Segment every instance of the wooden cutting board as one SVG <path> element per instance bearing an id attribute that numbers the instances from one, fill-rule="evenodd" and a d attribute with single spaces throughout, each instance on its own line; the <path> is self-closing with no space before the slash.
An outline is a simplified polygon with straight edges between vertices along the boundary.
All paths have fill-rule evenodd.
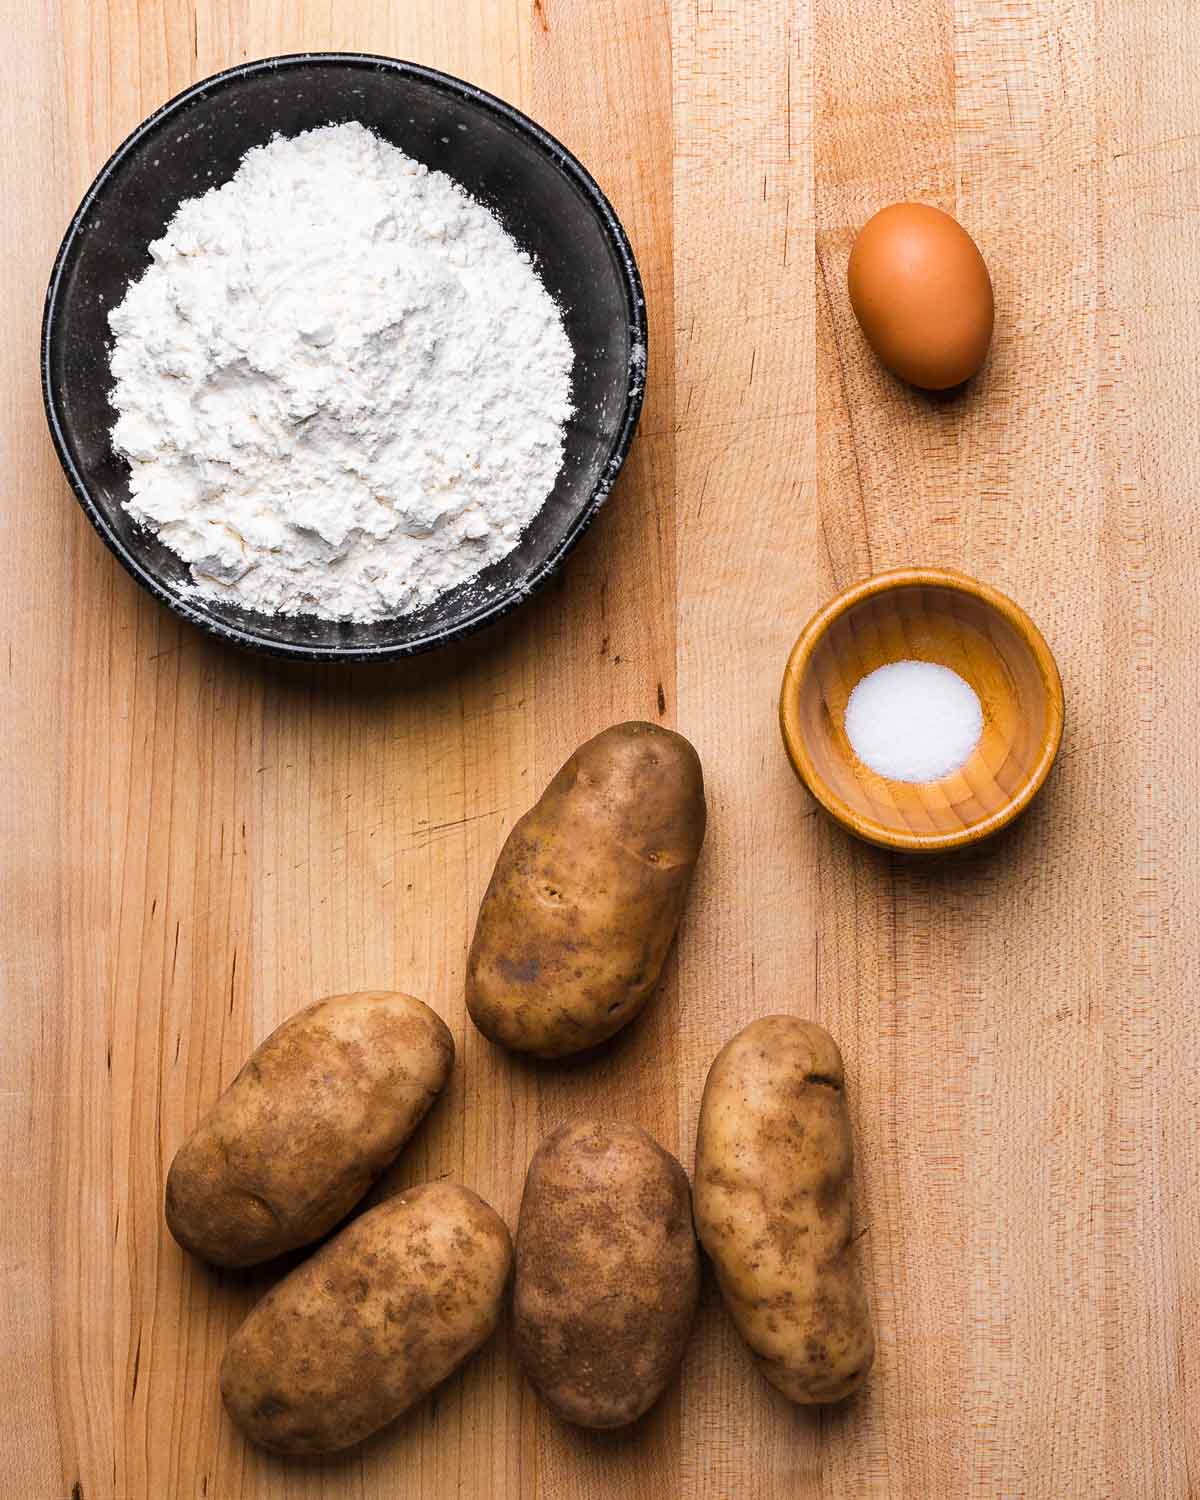
<path id="1" fill-rule="evenodd" d="M 3 451 L 0 1118 L 6 1165 L 0 1233 L 0 1494 L 23 1500 L 799 1500 L 815 1497 L 1181 1497 L 1200 1494 L 1200 1032 L 1197 1025 L 1199 531 L 1196 507 L 1200 87 L 1191 8 L 1178 0 L 676 0 L 4 0 L 0 390 Z M 36 352 L 42 290 L 68 214 L 111 148 L 155 106 L 193 80 L 240 60 L 312 47 L 380 51 L 449 69 L 522 105 L 580 154 L 615 200 L 642 262 L 653 330 L 649 400 L 625 479 L 558 585 L 467 651 L 385 671 L 292 670 L 223 651 L 142 596 L 83 522 L 54 460 L 41 415 Z M 183 1258 L 161 1224 L 163 1172 L 174 1150 L 250 1049 L 282 1016 L 319 994 L 369 985 L 411 989 L 442 1011 L 460 1043 L 455 1080 L 394 1179 L 461 1178 L 514 1222 L 526 1161 L 544 1132 L 582 1109 L 638 1121 L 690 1164 L 699 1092 L 717 1045 L 751 1017 L 781 1009 L 821 1019 L 844 1045 L 858 1137 L 861 1243 L 879 1335 L 877 1371 L 862 1399 L 826 1412 L 793 1410 L 756 1376 L 708 1286 L 680 1383 L 632 1432 L 597 1436 L 564 1428 L 530 1394 L 504 1334 L 420 1411 L 356 1455 L 302 1468 L 247 1449 L 221 1413 L 213 1376 L 224 1340 L 265 1282 L 215 1276 Z M 1069 723 L 1058 769 L 1033 813 L 995 846 L 940 865 L 855 846 L 816 813 L 788 771 L 774 722 L 785 653 L 809 612 L 835 588 L 889 565 L 925 562 L 962 567 L 1013 594 L 1043 627 L 1065 677 Z M 504 834 L 577 741 L 627 716 L 678 725 L 700 748 L 710 785 L 710 840 L 667 984 L 646 1018 L 600 1061 L 575 1070 L 531 1069 L 497 1054 L 463 1021 L 462 970 L 475 908 Z M 852 232 L 879 205 L 906 196 L 953 210 L 977 237 L 996 279 L 998 331 L 988 371 L 956 400 L 928 400 L 894 384 L 863 349 L 844 292 Z"/>

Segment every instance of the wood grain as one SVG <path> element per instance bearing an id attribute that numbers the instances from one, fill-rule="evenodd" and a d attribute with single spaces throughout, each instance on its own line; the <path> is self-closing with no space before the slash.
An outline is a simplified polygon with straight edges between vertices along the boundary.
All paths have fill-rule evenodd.
<path id="1" fill-rule="evenodd" d="M 1194 17 L 1182 0 L 895 0 L 340 0 L 0 0 L 5 275 L 0 282 L 3 493 L 0 975 L 0 1136 L 4 1144 L 0 1493 L 15 1500 L 760 1500 L 951 1496 L 1181 1500 L 1200 1493 L 1200 1170 L 1196 904 L 1200 858 L 1194 665 L 1200 652 L 1200 532 L 1194 514 L 1200 314 L 1192 288 L 1200 205 Z M 351 673 L 280 667 L 218 650 L 138 593 L 81 518 L 53 458 L 40 411 L 36 354 L 41 295 L 71 208 L 111 149 L 151 108 L 195 79 L 247 57 L 325 47 L 406 55 L 472 79 L 531 111 L 585 158 L 631 230 L 647 285 L 653 362 L 642 431 L 620 487 L 557 585 L 488 637 L 413 666 Z M 347 1458 L 299 1467 L 246 1449 L 221 1413 L 213 1378 L 224 1340 L 269 1277 L 217 1276 L 186 1260 L 163 1231 L 160 1194 L 170 1155 L 249 1050 L 283 1016 L 320 993 L 371 985 L 404 987 L 434 1003 L 456 1033 L 461 1065 L 392 1183 L 448 1174 L 478 1188 L 514 1223 L 526 1163 L 539 1137 L 576 1110 L 596 1110 L 643 1125 L 690 1165 L 700 1089 L 718 1044 L 755 1016 L 783 1009 L 822 1021 L 842 1044 L 858 1146 L 859 1225 L 880 1356 L 864 1396 L 825 1414 L 791 1409 L 754 1373 L 709 1284 L 680 1382 L 628 1434 L 581 1435 L 554 1420 L 521 1380 L 505 1334 L 409 1420 Z M 790 773 L 774 718 L 787 648 L 821 600 L 869 571 L 917 562 L 957 567 L 997 585 L 1031 612 L 1063 668 L 1068 727 L 1057 769 L 1029 816 L 990 847 L 930 866 L 856 845 L 818 814 Z M 671 972 L 653 1008 L 602 1058 L 573 1070 L 530 1067 L 501 1056 L 464 1023 L 461 982 L 474 911 L 506 831 L 577 741 L 632 715 L 676 724 L 698 744 L 709 780 L 710 838 Z M 997 291 L 997 334 L 988 368 L 957 398 L 934 400 L 899 387 L 868 355 L 844 293 L 853 230 L 878 206 L 911 195 L 955 212 L 983 248 Z"/>
<path id="2" fill-rule="evenodd" d="M 680 943 L 679 964 L 684 1007 L 677 1084 L 681 1139 L 692 1144 L 707 1067 L 725 1040 L 755 1017 L 782 1009 L 817 1018 L 815 888 L 806 832 L 812 813 L 782 753 L 775 708 L 780 673 L 792 640 L 827 588 L 817 558 L 813 477 L 814 404 L 810 26 L 807 12 L 782 0 L 748 6 L 736 0 L 700 5 L 681 0 L 673 7 L 677 418 L 676 491 L 679 568 L 679 723 L 702 755 L 709 801 L 709 835 Z M 684 1373 L 681 1495 L 707 1500 L 819 1493 L 834 1475 L 822 1476 L 819 1415 L 793 1408 L 758 1376 L 726 1317 L 709 1276 Z"/>

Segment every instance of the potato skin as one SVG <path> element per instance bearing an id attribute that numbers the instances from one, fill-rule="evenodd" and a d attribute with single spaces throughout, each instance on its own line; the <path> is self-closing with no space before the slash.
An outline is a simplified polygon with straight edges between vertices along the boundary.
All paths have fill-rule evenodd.
<path id="1" fill-rule="evenodd" d="M 610 1038 L 639 1013 L 656 986 L 679 920 L 707 824 L 702 771 L 695 749 L 680 735 L 649 723 L 633 722 L 610 727 L 581 746 L 558 772 L 536 805 L 517 822 L 503 847 L 481 906 L 468 962 L 466 997 L 471 1019 L 489 1039 L 512 1050 L 551 1060 L 586 1050 Z"/>
<path id="2" fill-rule="evenodd" d="M 874 1358 L 874 1340 L 867 1304 L 851 1249 L 852 1144 L 841 1054 L 831 1036 L 820 1026 L 788 1016 L 770 1016 L 752 1023 L 721 1048 L 709 1071 L 700 1110 L 695 1179 L 695 1217 L 700 1240 L 712 1260 L 727 1308 L 765 1377 L 793 1402 L 832 1403 L 849 1395 L 862 1383 Z"/>
<path id="3" fill-rule="evenodd" d="M 699 1292 L 699 1257 L 692 1223 L 689 1185 L 681 1165 L 642 1130 L 627 1124 L 578 1118 L 557 1129 L 538 1149 L 528 1171 L 518 1226 L 513 1310 L 516 1353 L 527 1375 L 546 1401 L 565 1419 L 587 1427 L 606 1428 L 633 1422 L 656 1401 L 680 1364 L 691 1326 Z"/>
<path id="4" fill-rule="evenodd" d="M 368 991 L 321 999 L 283 1022 L 259 1047 L 175 1157 L 167 1179 L 165 1209 L 168 1226 L 181 1246 L 217 1266 L 251 1266 L 318 1239 L 341 1220 L 397 1155 L 445 1083 L 454 1059 L 454 1041 L 442 1020 L 421 1001 L 400 993 Z"/>
<path id="5" fill-rule="evenodd" d="M 249 1439 L 278 1453 L 314 1456 L 354 1445 L 402 1414 L 448 1376 L 490 1337 L 497 1324 L 513 1260 L 507 1226 L 482 1199 L 465 1187 L 439 1182 L 407 1190 L 356 1219 L 275 1287 L 255 1307 L 227 1345 L 220 1369 L 220 1390 L 229 1415 Z"/>

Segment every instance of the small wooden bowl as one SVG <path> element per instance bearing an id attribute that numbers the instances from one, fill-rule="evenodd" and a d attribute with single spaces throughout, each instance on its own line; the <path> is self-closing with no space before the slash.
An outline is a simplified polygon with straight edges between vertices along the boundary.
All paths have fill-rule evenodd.
<path id="1" fill-rule="evenodd" d="M 910 851 L 946 851 L 980 841 L 1007 825 L 1025 809 L 1044 782 L 1060 745 L 1064 712 L 1060 674 L 1044 638 L 1026 614 L 1003 594 L 966 576 L 942 569 L 906 568 L 875 576 L 840 593 L 810 621 L 789 656 L 780 697 L 780 723 L 785 746 L 797 775 L 826 810 L 851 833 L 881 847 Z M 951 668 L 970 684 L 980 699 L 985 723 L 979 744 L 960 770 L 936 782 L 918 784 L 888 781 L 857 759 L 844 732 L 847 698 L 859 680 L 882 665 L 908 659 L 932 662 Z"/>

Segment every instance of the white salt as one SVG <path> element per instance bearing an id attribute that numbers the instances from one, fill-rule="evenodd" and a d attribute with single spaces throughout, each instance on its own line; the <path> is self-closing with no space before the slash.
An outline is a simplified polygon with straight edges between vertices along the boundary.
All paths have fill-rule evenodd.
<path id="1" fill-rule="evenodd" d="M 904 660 L 882 666 L 861 679 L 850 694 L 844 717 L 846 734 L 857 757 L 872 770 L 889 780 L 913 783 L 932 782 L 949 775 L 963 766 L 978 743 L 984 726 L 980 700 L 968 683 L 945 666 L 914 660 Z"/>

